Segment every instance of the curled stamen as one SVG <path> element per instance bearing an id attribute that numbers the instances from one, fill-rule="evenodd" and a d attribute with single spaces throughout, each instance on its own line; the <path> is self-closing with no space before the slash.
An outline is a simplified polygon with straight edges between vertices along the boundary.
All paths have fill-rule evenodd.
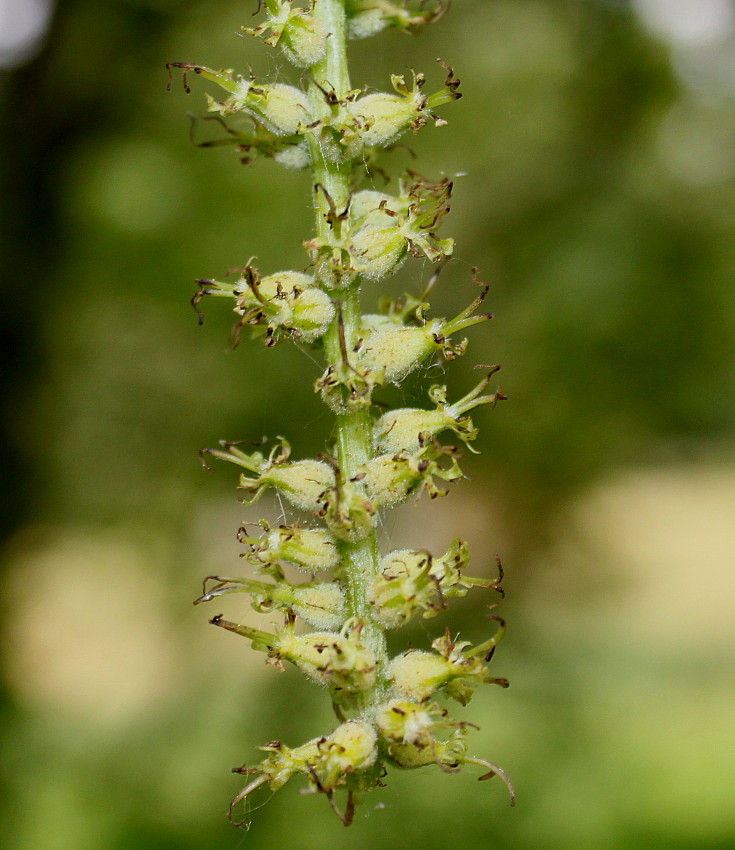
<path id="1" fill-rule="evenodd" d="M 493 763 L 486 760 L 473 757 L 465 757 L 463 762 L 475 764 L 482 767 L 489 768 L 488 772 L 478 778 L 478 781 L 485 781 L 496 775 L 503 781 L 507 788 L 509 793 L 511 806 L 515 806 L 516 798 L 514 787 L 510 779 L 504 770 Z"/>

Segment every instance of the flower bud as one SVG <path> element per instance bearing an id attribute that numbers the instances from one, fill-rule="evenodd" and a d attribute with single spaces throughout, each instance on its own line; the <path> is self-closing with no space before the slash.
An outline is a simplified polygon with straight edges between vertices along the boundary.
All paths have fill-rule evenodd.
<path id="1" fill-rule="evenodd" d="M 344 592 L 338 583 L 330 582 L 296 586 L 292 586 L 292 599 L 290 607 L 296 615 L 315 628 L 323 630 L 339 629 L 346 617 L 346 604 Z"/>
<path id="2" fill-rule="evenodd" d="M 397 268 L 412 245 L 412 239 L 433 240 L 432 225 L 424 215 L 419 222 L 413 212 L 410 198 L 391 196 L 380 192 L 368 190 L 352 195 L 346 212 L 339 215 L 333 206 L 330 212 L 331 223 L 335 236 L 313 238 L 304 244 L 311 254 L 320 283 L 327 288 L 339 288 L 347 285 L 359 274 L 371 279 L 381 278 Z"/>
<path id="3" fill-rule="evenodd" d="M 490 762 L 466 756 L 467 749 L 464 740 L 468 724 L 448 719 L 447 712 L 434 703 L 430 705 L 418 704 L 402 699 L 393 699 L 378 708 L 375 716 L 379 735 L 387 744 L 387 752 L 393 763 L 400 767 L 411 768 L 421 767 L 433 763 L 445 770 L 455 770 L 467 762 L 491 768 L 492 773 L 482 778 L 488 778 L 496 772 L 507 783 L 513 801 L 513 789 L 505 773 Z M 445 740 L 437 739 L 437 734 L 449 730 L 449 734 Z"/>
<path id="4" fill-rule="evenodd" d="M 445 607 L 445 599 L 464 596 L 470 587 L 478 585 L 498 589 L 501 579 L 491 580 L 464 578 L 459 569 L 470 560 L 464 541 L 455 540 L 442 558 L 433 558 L 427 551 L 399 550 L 391 552 L 381 560 L 380 569 L 368 592 L 368 600 L 374 608 L 374 618 L 387 628 L 395 628 L 407 623 L 418 610 L 423 610 L 424 619 L 432 617 Z"/>
<path id="5" fill-rule="evenodd" d="M 299 635 L 294 634 L 293 629 L 286 629 L 280 636 L 276 647 L 278 655 L 294 663 L 312 680 L 328 686 L 335 700 L 344 703 L 347 695 L 370 689 L 374 685 L 377 666 L 375 654 L 360 641 L 362 622 L 348 619 L 340 633 L 326 631 Z"/>
<path id="6" fill-rule="evenodd" d="M 352 195 L 350 202 L 349 214 L 350 220 L 353 224 L 363 224 L 377 213 L 387 210 L 396 214 L 406 209 L 406 204 L 402 198 L 373 190 L 363 190 Z"/>
<path id="7" fill-rule="evenodd" d="M 442 431 L 452 426 L 454 420 L 446 415 L 444 411 L 403 408 L 387 412 L 374 425 L 374 441 L 377 451 L 384 452 L 415 451 Z"/>
<path id="8" fill-rule="evenodd" d="M 357 273 L 350 263 L 350 257 L 347 250 L 339 246 L 332 245 L 328 238 L 321 237 L 315 237 L 303 243 L 313 262 L 315 277 L 321 286 L 328 290 L 342 289 L 350 285 L 354 280 Z"/>
<path id="9" fill-rule="evenodd" d="M 365 538 L 374 528 L 376 517 L 376 505 L 370 500 L 361 487 L 352 482 L 348 481 L 339 484 L 324 494 L 324 505 L 319 515 L 323 518 L 332 534 L 339 539 L 354 543 Z"/>
<path id="10" fill-rule="evenodd" d="M 318 683 L 327 685 L 335 702 L 351 707 L 351 695 L 372 688 L 375 682 L 378 663 L 374 653 L 359 639 L 364 623 L 354 617 L 345 621 L 340 632 L 322 631 L 305 634 L 295 634 L 293 616 L 287 619 L 285 625 L 274 634 L 222 619 L 222 615 L 216 615 L 210 623 L 240 635 L 251 641 L 253 649 L 267 652 L 269 664 L 283 670 L 283 659 L 293 663 L 307 676 Z"/>
<path id="11" fill-rule="evenodd" d="M 437 724 L 432 715 L 438 715 L 443 719 L 447 713 L 434 704 L 429 706 L 425 704 L 419 704 L 403 699 L 393 699 L 379 707 L 376 713 L 376 724 L 380 737 L 391 742 L 396 742 L 427 745 L 433 741 L 433 732 Z"/>
<path id="12" fill-rule="evenodd" d="M 307 124 L 310 120 L 306 95 L 302 91 L 291 86 L 276 83 L 250 89 L 258 100 L 249 109 L 253 116 L 271 131 L 277 135 L 292 135 L 297 133 L 302 125 Z"/>
<path id="13" fill-rule="evenodd" d="M 236 339 L 242 326 L 257 326 L 266 328 L 266 345 L 274 345 L 285 332 L 296 340 L 306 343 L 312 343 L 326 332 L 335 315 L 334 305 L 329 295 L 314 285 L 314 277 L 295 271 L 283 271 L 262 278 L 256 268 L 249 266 L 235 284 L 223 283 L 208 279 L 197 280 L 200 290 L 191 300 L 202 322 L 202 316 L 197 307 L 204 296 L 230 297 L 236 299 L 234 310 L 242 319 L 236 327 Z"/>
<path id="14" fill-rule="evenodd" d="M 434 764 L 446 770 L 453 771 L 463 763 L 467 748 L 463 738 L 463 729 L 456 729 L 446 741 L 434 740 L 429 744 L 411 742 L 407 743 L 392 743 L 387 749 L 392 760 L 397 766 L 411 769 Z"/>
<path id="15" fill-rule="evenodd" d="M 290 447 L 286 440 L 280 439 L 266 459 L 261 452 L 246 453 L 239 448 L 237 443 L 222 442 L 223 449 L 203 449 L 202 452 L 233 463 L 245 469 L 257 477 L 250 477 L 246 474 L 241 474 L 239 486 L 252 495 L 243 503 L 252 504 L 259 500 L 265 490 L 272 487 L 280 492 L 296 507 L 306 511 L 316 512 L 322 509 L 324 493 L 335 486 L 335 477 L 333 468 L 325 462 L 311 459 L 292 462 L 287 462 L 290 452 Z"/>
<path id="16" fill-rule="evenodd" d="M 280 526 L 272 530 L 267 522 L 261 520 L 260 524 L 265 533 L 260 537 L 245 536 L 242 529 L 238 537 L 239 541 L 250 545 L 250 552 L 245 555 L 251 563 L 269 566 L 281 560 L 287 561 L 298 569 L 308 573 L 323 571 L 336 568 L 340 562 L 340 556 L 333 536 L 325 529 L 313 529 L 301 528 L 296 525 Z"/>
<path id="17" fill-rule="evenodd" d="M 334 472 L 328 464 L 322 461 L 309 459 L 272 466 L 263 472 L 259 478 L 254 480 L 242 475 L 239 487 L 256 494 L 246 505 L 256 501 L 265 488 L 272 487 L 285 496 L 296 507 L 307 512 L 316 512 L 322 509 L 325 492 L 334 487 Z"/>
<path id="18" fill-rule="evenodd" d="M 352 266 L 357 273 L 368 279 L 377 280 L 395 272 L 407 255 L 408 249 L 406 240 L 392 220 L 384 226 L 368 224 L 350 233 L 349 250 L 352 260 Z"/>
<path id="19" fill-rule="evenodd" d="M 389 667 L 389 675 L 397 692 L 409 699 L 419 702 L 425 701 L 439 688 L 452 679 L 453 670 L 447 660 L 436 654 L 418 650 L 410 650 L 405 653 L 394 658 Z"/>
<path id="20" fill-rule="evenodd" d="M 457 462 L 456 449 L 450 446 L 444 447 L 436 443 L 431 443 L 417 452 L 410 454 L 405 452 L 380 455 L 364 465 L 360 475 L 367 493 L 377 508 L 392 507 L 404 501 L 413 493 L 421 489 L 426 490 L 432 499 L 446 495 L 446 491 L 438 488 L 434 482 L 435 477 L 452 484 L 462 478 L 462 472 Z M 442 458 L 448 458 L 450 462 L 448 466 L 441 466 L 439 462 Z"/>
<path id="21" fill-rule="evenodd" d="M 338 414 L 369 404 L 374 386 L 391 382 L 399 383 L 433 353 L 440 349 L 446 359 L 451 360 L 463 354 L 467 345 L 467 339 L 454 343 L 450 335 L 492 317 L 488 314 L 473 314 L 486 295 L 487 286 L 468 307 L 452 320 L 425 321 L 423 303 L 416 299 L 409 303 L 387 301 L 382 304 L 383 314 L 361 316 L 361 337 L 354 349 L 339 360 L 330 364 L 316 383 L 316 390 L 320 392 L 325 402 Z M 405 322 L 420 322 L 419 326 L 402 324 Z M 473 397 L 474 391 L 463 402 Z"/>
<path id="22" fill-rule="evenodd" d="M 494 647 L 502 635 L 505 626 L 501 623 L 501 628 L 495 636 L 482 644 L 472 647 L 469 642 L 454 643 L 447 632 L 431 644 L 436 653 L 414 650 L 410 650 L 393 659 L 389 667 L 389 675 L 397 692 L 402 696 L 419 703 L 425 701 L 438 689 L 443 689 L 446 695 L 455 699 L 463 705 L 470 701 L 475 685 L 483 683 L 492 683 L 507 687 L 507 680 L 491 678 L 483 659 L 488 660 Z"/>
<path id="23" fill-rule="evenodd" d="M 325 53 L 327 35 L 322 24 L 310 15 L 294 11 L 284 29 L 279 45 L 289 60 L 298 67 L 309 67 L 320 61 Z"/>
<path id="24" fill-rule="evenodd" d="M 314 284 L 314 278 L 300 272 L 285 271 L 262 278 L 256 286 L 253 280 L 249 280 L 250 286 L 238 300 L 238 306 L 234 309 L 242 315 L 247 315 L 253 311 L 264 314 L 269 323 L 269 328 L 283 327 L 291 331 L 296 338 L 305 343 L 313 342 L 325 333 L 334 318 L 334 305 L 331 298 Z"/>
<path id="25" fill-rule="evenodd" d="M 261 299 L 274 300 L 290 300 L 297 298 L 299 294 L 310 288 L 314 288 L 314 278 L 304 273 L 290 270 L 285 270 L 260 278 L 257 285 Z M 250 292 L 251 297 L 255 297 L 251 285 L 244 287 L 244 293 Z M 241 277 L 241 282 L 247 281 Z"/>
<path id="26" fill-rule="evenodd" d="M 269 0 L 266 20 L 254 28 L 242 27 L 242 31 L 260 38 L 267 44 L 280 47 L 289 61 L 299 67 L 307 67 L 317 63 L 324 54 L 326 43 L 326 36 L 323 25 L 311 15 L 303 9 L 292 9 L 289 0 Z"/>
<path id="27" fill-rule="evenodd" d="M 325 333 L 335 315 L 335 310 L 331 298 L 314 284 L 312 277 L 295 271 L 283 271 L 260 279 L 255 269 L 248 268 L 248 275 L 238 282 L 236 291 L 240 291 L 235 312 L 242 316 L 245 324 L 266 323 L 270 340 L 277 341 L 277 329 L 282 328 L 290 332 L 298 340 L 307 343 L 313 342 Z"/>
<path id="28" fill-rule="evenodd" d="M 384 147 L 392 143 L 406 131 L 410 125 L 423 117 L 426 107 L 426 100 L 420 93 L 423 77 L 415 77 L 413 92 L 409 92 L 402 77 L 393 77 L 393 85 L 400 94 L 392 94 L 381 92 L 365 96 L 348 104 L 347 109 L 354 121 L 364 146 L 369 147 Z"/>
<path id="29" fill-rule="evenodd" d="M 274 584 L 247 579 L 210 576 L 204 583 L 210 580 L 216 582 L 194 604 L 199 604 L 231 593 L 246 593 L 250 595 L 253 608 L 260 613 L 269 613 L 275 610 L 285 611 L 300 617 L 315 628 L 326 629 L 338 629 L 344 621 L 346 612 L 344 592 L 337 583 L 319 583 L 294 585 L 285 580 L 281 575 Z"/>
<path id="30" fill-rule="evenodd" d="M 389 23 L 380 10 L 375 8 L 367 8 L 363 11 L 359 11 L 361 4 L 366 0 L 348 0 L 348 9 L 352 7 L 355 11 L 348 17 L 348 36 L 352 39 L 360 39 L 369 37 L 378 33 L 387 27 Z"/>
<path id="31" fill-rule="evenodd" d="M 467 340 L 454 344 L 449 336 L 492 317 L 489 313 L 474 314 L 487 294 L 487 287 L 483 285 L 482 292 L 468 307 L 452 320 L 433 320 L 418 327 L 397 325 L 391 317 L 383 317 L 372 333 L 367 333 L 358 351 L 358 370 L 368 373 L 376 384 L 399 383 L 422 363 L 431 353 L 441 350 L 445 358 L 451 360 L 465 352 Z M 416 318 L 420 318 L 423 313 L 416 311 Z M 476 268 L 473 272 L 473 279 L 476 273 Z M 365 328 L 371 328 L 369 322 Z"/>
<path id="32" fill-rule="evenodd" d="M 346 0 L 346 10 L 348 22 L 348 36 L 353 39 L 370 37 L 388 27 L 395 27 L 409 33 L 416 33 L 424 25 L 438 20 L 447 8 L 449 0 L 437 0 L 433 3 L 421 3 L 417 11 L 407 11 L 405 2 L 399 3 L 388 0 Z"/>
<path id="33" fill-rule="evenodd" d="M 266 782 L 272 791 L 278 790 L 295 774 L 302 774 L 306 776 L 312 789 L 330 795 L 337 788 L 343 786 L 350 775 L 369 769 L 375 763 L 377 756 L 377 736 L 373 727 L 362 721 L 350 720 L 335 729 L 331 735 L 315 738 L 296 748 L 290 748 L 277 740 L 260 749 L 269 754 L 258 766 L 238 768 L 234 771 L 248 776 L 257 776 L 233 800 L 230 809 Z"/>
<path id="34" fill-rule="evenodd" d="M 359 352 L 360 366 L 370 372 L 378 383 L 393 383 L 398 384 L 421 364 L 429 355 L 442 348 L 444 339 L 441 333 L 443 323 L 439 320 L 434 320 L 421 327 L 389 327 L 378 331 L 368 336 Z"/>
<path id="35" fill-rule="evenodd" d="M 294 299 L 292 307 L 293 313 L 292 326 L 298 333 L 303 342 L 310 343 L 321 337 L 327 330 L 335 317 L 335 309 L 332 300 L 327 293 L 316 287 L 310 287 Z"/>
<path id="36" fill-rule="evenodd" d="M 339 628 L 345 620 L 346 608 L 344 592 L 338 584 L 333 582 L 298 585 L 293 585 L 283 581 L 278 583 L 270 593 L 263 593 L 259 600 L 254 600 L 254 607 L 261 613 L 267 613 L 275 608 L 292 611 L 296 615 L 315 628 L 329 630 Z"/>
<path id="37" fill-rule="evenodd" d="M 400 229 L 401 220 L 400 216 L 403 205 L 402 199 L 380 192 L 368 190 L 356 193 L 351 199 L 349 213 L 349 222 L 348 249 L 354 271 L 370 279 L 379 279 L 396 270 L 407 254 L 408 248 L 406 240 Z"/>
<path id="38" fill-rule="evenodd" d="M 493 394 L 482 396 L 480 394 L 488 384 L 491 376 L 497 371 L 498 367 L 491 367 L 490 372 L 472 391 L 453 405 L 446 404 L 446 387 L 435 385 L 430 388 L 429 396 L 437 405 L 437 410 L 429 410 L 405 408 L 386 412 L 374 425 L 374 441 L 377 450 L 382 452 L 415 451 L 445 430 L 453 430 L 465 443 L 475 439 L 478 432 L 472 423 L 471 418 L 462 415 L 474 407 L 489 403 L 495 404 L 505 397 L 499 389 Z"/>
<path id="39" fill-rule="evenodd" d="M 367 723 L 355 720 L 350 720 L 337 727 L 320 749 L 324 756 L 324 762 L 316 770 L 323 788 L 329 790 L 344 782 L 345 778 L 354 772 L 367 769 L 375 763 L 377 756 L 377 735 L 375 729 Z"/>
<path id="40" fill-rule="evenodd" d="M 466 751 L 464 743 L 465 724 L 447 719 L 447 712 L 435 704 L 419 704 L 403 699 L 393 699 L 379 708 L 375 718 L 380 737 L 387 742 L 388 755 L 397 766 L 408 768 L 420 767 L 433 763 L 438 766 L 454 768 L 461 764 Z M 447 740 L 440 740 L 435 735 L 451 730 Z"/>
<path id="41" fill-rule="evenodd" d="M 394 316 L 383 314 L 363 314 L 360 318 L 360 328 L 363 339 L 379 331 L 388 330 L 393 330 L 404 325 L 401 318 L 396 319 Z"/>
<path id="42" fill-rule="evenodd" d="M 271 84 L 256 84 L 253 80 L 238 78 L 234 93 L 222 103 L 208 97 L 208 110 L 225 116 L 240 112 L 245 113 L 277 136 L 288 136 L 297 134 L 311 121 L 306 94 L 295 87 L 279 83 Z"/>
<path id="43" fill-rule="evenodd" d="M 369 279 L 377 280 L 395 271 L 404 259 L 408 250 L 408 244 L 401 228 L 405 206 L 402 198 L 391 196 L 381 192 L 367 190 L 355 194 L 351 200 L 349 214 L 349 228 L 347 245 L 352 266 L 356 272 Z"/>
<path id="44" fill-rule="evenodd" d="M 391 271 L 409 250 L 413 256 L 426 255 L 433 263 L 452 254 L 453 239 L 440 240 L 436 235 L 436 230 L 449 209 L 452 185 L 447 179 L 434 183 L 408 171 L 401 179 L 400 193 L 397 197 L 374 191 L 364 191 L 353 196 L 349 215 L 350 229 L 349 236 L 352 244 L 348 246 L 359 273 L 377 278 Z M 381 266 L 371 273 L 370 262 L 373 255 L 381 260 Z M 390 266 L 384 256 L 392 257 L 394 265 Z"/>

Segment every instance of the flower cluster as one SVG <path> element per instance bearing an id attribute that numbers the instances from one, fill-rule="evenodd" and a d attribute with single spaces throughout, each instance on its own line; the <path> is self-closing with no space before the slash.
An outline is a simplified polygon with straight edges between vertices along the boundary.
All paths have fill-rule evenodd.
<path id="1" fill-rule="evenodd" d="M 242 31 L 277 49 L 297 68 L 307 69 L 308 89 L 280 82 L 272 83 L 191 63 L 169 63 L 168 70 L 183 70 L 186 92 L 192 74 L 217 85 L 225 97 L 208 96 L 208 110 L 227 136 L 242 154 L 265 156 L 290 168 L 311 168 L 316 232 L 304 242 L 309 268 L 263 274 L 248 261 L 235 280 L 198 279 L 192 303 L 200 319 L 203 298 L 229 298 L 236 316 L 234 345 L 247 327 L 270 347 L 283 340 L 323 349 L 325 365 L 314 387 L 336 418 L 334 445 L 316 458 L 292 459 L 290 444 L 280 436 L 270 445 L 227 442 L 202 450 L 202 462 L 215 458 L 239 466 L 243 503 L 250 505 L 272 490 L 303 518 L 274 528 L 264 520 L 237 532 L 253 577 L 208 576 L 197 604 L 245 593 L 255 611 L 276 619 L 266 630 L 214 616 L 210 623 L 246 638 L 278 671 L 290 664 L 327 691 L 340 724 L 332 732 L 292 748 L 277 740 L 262 748 L 266 755 L 258 764 L 235 769 L 249 780 L 233 801 L 231 809 L 263 785 L 275 791 L 299 773 L 310 791 L 324 794 L 343 823 L 350 824 L 359 795 L 384 783 L 388 767 L 415 768 L 432 764 L 449 774 L 471 764 L 485 769 L 480 779 L 500 776 L 515 800 L 511 783 L 498 766 L 468 754 L 469 723 L 452 719 L 436 700 L 444 696 L 465 706 L 479 684 L 507 685 L 507 680 L 492 676 L 487 666 L 506 626 L 495 616 L 495 633 L 476 646 L 443 633 L 426 649 L 410 649 L 390 657 L 385 632 L 402 628 L 416 617 L 431 618 L 476 587 L 502 595 L 502 567 L 493 575 L 469 576 L 467 543 L 457 538 L 440 556 L 419 548 L 378 553 L 376 530 L 381 513 L 423 493 L 438 498 L 464 476 L 459 462 L 478 434 L 469 411 L 505 399 L 501 389 L 488 389 L 498 366 L 478 366 L 485 374 L 473 389 L 452 404 L 445 385 L 430 386 L 428 407 L 379 409 L 374 396 L 384 385 L 397 385 L 434 357 L 452 361 L 467 350 L 462 332 L 492 316 L 479 310 L 489 290 L 472 271 L 475 299 L 453 319 L 433 317 L 427 295 L 453 252 L 454 241 L 437 233 L 449 209 L 452 185 L 407 170 L 394 193 L 359 187 L 379 156 L 406 132 L 447 123 L 435 110 L 460 97 L 459 81 L 446 63 L 443 87 L 427 95 L 424 74 L 391 77 L 392 92 L 368 92 L 350 87 L 344 44 L 393 26 L 411 34 L 442 16 L 448 3 L 389 0 L 260 0 L 261 21 Z M 360 291 L 391 275 L 412 256 L 436 264 L 436 274 L 423 294 L 378 300 L 377 313 L 361 313 Z M 309 577 L 302 581 L 290 579 L 292 568 Z M 441 441 L 449 433 L 459 445 Z M 340 807 L 335 793 L 346 795 Z"/>

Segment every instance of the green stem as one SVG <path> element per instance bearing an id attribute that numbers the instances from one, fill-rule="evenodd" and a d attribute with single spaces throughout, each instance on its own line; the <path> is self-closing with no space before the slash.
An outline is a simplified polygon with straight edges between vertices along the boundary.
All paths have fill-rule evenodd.
<path id="1" fill-rule="evenodd" d="M 374 621 L 366 593 L 378 571 L 378 555 L 376 535 L 373 530 L 367 537 L 354 543 L 341 541 L 339 545 L 342 558 L 349 613 L 365 623 L 361 639 L 377 655 L 380 671 L 384 671 L 388 658 L 384 630 Z M 313 81 L 309 91 L 310 105 L 314 115 L 324 115 L 327 108 L 324 92 L 331 92 L 340 100 L 350 91 L 350 85 L 346 49 L 346 24 L 343 0 L 317 0 L 314 14 L 324 25 L 329 34 L 325 58 L 309 70 Z M 324 191 L 315 187 L 324 187 L 338 212 L 346 208 L 350 195 L 350 179 L 355 162 L 337 163 L 323 156 L 315 134 L 309 134 L 309 141 L 313 164 L 313 186 L 317 236 L 338 244 L 339 236 L 333 232 L 326 217 L 330 210 L 329 203 Z M 372 422 L 368 406 L 360 406 L 337 415 L 336 428 L 337 458 L 343 482 L 353 478 L 364 464 L 374 456 L 372 441 Z M 359 280 L 354 282 L 339 291 L 340 310 L 324 339 L 325 354 L 328 363 L 340 363 L 343 358 L 341 332 L 348 351 L 353 347 L 360 330 Z M 380 701 L 385 685 L 385 677 L 379 673 L 375 690 L 364 695 L 362 708 L 366 710 Z"/>

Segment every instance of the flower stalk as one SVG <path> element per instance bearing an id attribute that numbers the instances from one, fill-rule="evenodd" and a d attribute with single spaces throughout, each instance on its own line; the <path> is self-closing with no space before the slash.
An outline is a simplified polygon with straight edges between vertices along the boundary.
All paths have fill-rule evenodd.
<path id="1" fill-rule="evenodd" d="M 185 91 L 193 74 L 225 91 L 222 100 L 208 94 L 208 108 L 227 135 L 206 145 L 233 144 L 240 153 L 267 157 L 289 168 L 311 169 L 314 234 L 303 243 L 311 262 L 307 270 L 263 274 L 249 262 L 233 284 L 202 277 L 192 301 L 201 324 L 204 298 L 230 298 L 237 317 L 233 345 L 247 327 L 270 348 L 283 340 L 323 348 L 325 369 L 314 387 L 335 416 L 333 445 L 318 458 L 291 460 L 291 445 L 280 436 L 267 454 L 260 445 L 225 442 L 201 455 L 239 466 L 244 504 L 253 504 L 272 489 L 285 498 L 304 519 L 275 529 L 260 520 L 260 535 L 242 527 L 237 535 L 258 578 L 209 576 L 197 604 L 245 593 L 256 611 L 280 618 L 268 631 L 213 616 L 211 623 L 247 639 L 279 671 L 288 663 L 328 690 L 340 726 L 294 749 L 273 741 L 260 764 L 234 769 L 249 780 L 233 801 L 230 811 L 262 785 L 276 791 L 296 773 L 305 777 L 309 791 L 324 794 L 345 826 L 351 822 L 360 794 L 384 784 L 388 768 L 433 765 L 450 774 L 469 764 L 486 769 L 480 780 L 499 775 L 514 802 L 513 788 L 502 769 L 467 752 L 468 722 L 454 720 L 433 698 L 445 697 L 466 705 L 478 684 L 507 685 L 507 680 L 490 676 L 487 665 L 506 626 L 498 617 L 496 633 L 474 647 L 445 633 L 426 650 L 409 649 L 391 658 L 385 634 L 419 617 L 432 618 L 451 600 L 479 587 L 502 595 L 502 566 L 495 578 L 467 576 L 469 557 L 465 541 L 454 540 L 442 557 L 420 549 L 380 553 L 376 531 L 380 513 L 424 492 L 435 499 L 462 478 L 459 447 L 439 442 L 441 434 L 453 433 L 468 447 L 478 434 L 468 411 L 505 399 L 501 390 L 487 391 L 498 366 L 477 366 L 487 373 L 475 388 L 450 405 L 446 386 L 434 385 L 427 391 L 435 409 L 405 408 L 378 412 L 375 395 L 387 384 L 397 385 L 433 357 L 450 361 L 466 352 L 467 340 L 455 336 L 492 317 L 479 311 L 488 290 L 472 273 L 480 294 L 452 320 L 431 317 L 428 296 L 455 243 L 437 232 L 450 207 L 451 181 L 434 182 L 408 170 L 399 180 L 397 195 L 359 186 L 376 171 L 378 158 L 404 134 L 447 122 L 434 111 L 461 97 L 453 68 L 439 60 L 446 76 L 441 89 L 426 95 L 424 74 L 391 77 L 392 92 L 367 93 L 351 86 L 347 57 L 347 39 L 371 36 L 390 26 L 412 34 L 443 16 L 447 3 L 404 0 L 261 0 L 261 22 L 242 31 L 281 51 L 286 60 L 306 71 L 307 90 L 184 62 L 170 63 L 167 69 L 183 71 Z M 412 257 L 429 259 L 438 269 L 422 294 L 378 301 L 378 314 L 362 313 L 361 296 Z M 307 582 L 288 581 L 283 563 L 312 575 Z"/>

